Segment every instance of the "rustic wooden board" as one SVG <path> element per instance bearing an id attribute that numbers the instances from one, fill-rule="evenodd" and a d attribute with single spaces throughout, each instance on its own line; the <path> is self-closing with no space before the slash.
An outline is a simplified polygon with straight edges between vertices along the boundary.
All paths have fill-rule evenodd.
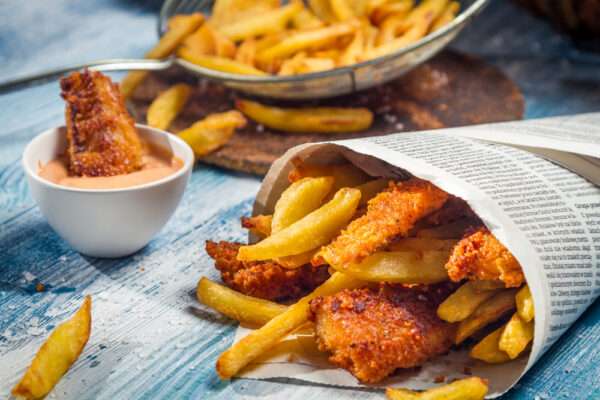
<path id="1" fill-rule="evenodd" d="M 267 129 L 252 122 L 245 128 L 237 132 L 229 143 L 217 151 L 203 158 L 205 162 L 227 168 L 261 175 L 266 173 L 271 163 L 288 149 L 299 144 L 327 139 L 340 139 L 388 134 L 393 132 L 431 129 L 519 119 L 523 118 L 524 100 L 519 88 L 499 70 L 478 58 L 454 51 L 446 51 L 401 78 L 382 86 L 333 99 L 309 102 L 276 102 L 295 106 L 318 105 L 365 106 L 376 113 L 375 122 L 368 131 L 354 134 L 290 134 Z M 217 85 L 197 79 L 180 69 L 174 69 L 166 72 L 152 74 L 135 93 L 132 99 L 132 106 L 139 122 L 145 122 L 147 108 L 154 97 L 175 82 L 186 81 L 193 85 L 193 94 L 185 109 L 170 129 L 177 132 L 210 113 L 231 109 L 235 98 L 242 95 Z"/>

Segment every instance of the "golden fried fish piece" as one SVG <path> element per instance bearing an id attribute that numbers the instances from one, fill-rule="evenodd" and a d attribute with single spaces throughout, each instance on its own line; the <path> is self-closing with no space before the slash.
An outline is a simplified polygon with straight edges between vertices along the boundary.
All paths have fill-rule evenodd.
<path id="1" fill-rule="evenodd" d="M 135 127 L 133 119 L 126 110 L 124 100 L 119 91 L 118 86 L 111 81 L 108 77 L 99 72 L 85 70 L 81 72 L 75 72 L 61 80 L 61 95 L 66 103 L 65 116 L 66 120 L 68 149 L 67 154 L 70 175 L 79 176 L 110 176 L 134 172 L 142 167 L 142 146 Z"/>
<path id="2" fill-rule="evenodd" d="M 476 280 L 500 280 L 508 287 L 519 287 L 525 280 L 521 265 L 507 248 L 501 243 L 496 238 L 487 228 L 481 228 L 468 234 L 456 244 L 445 267 L 451 280 L 457 282 L 463 279 Z"/>

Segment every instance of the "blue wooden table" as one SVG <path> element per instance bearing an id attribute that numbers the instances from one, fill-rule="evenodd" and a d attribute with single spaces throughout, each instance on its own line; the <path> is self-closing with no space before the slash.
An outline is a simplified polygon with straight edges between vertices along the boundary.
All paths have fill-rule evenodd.
<path id="1" fill-rule="evenodd" d="M 92 259 L 75 253 L 50 229 L 31 200 L 19 161 L 26 143 L 43 130 L 63 123 L 63 106 L 56 82 L 0 95 L 0 297 L 0 397 L 4 399 L 49 331 L 77 308 L 85 294 L 93 295 L 93 335 L 80 359 L 49 397 L 64 399 L 205 398 L 225 399 L 240 398 L 302 399 L 339 398 L 383 399 L 382 392 L 310 385 L 292 380 L 220 382 L 213 369 L 217 355 L 229 346 L 236 325 L 198 305 L 192 294 L 199 276 L 217 277 L 203 249 L 204 239 L 243 240 L 244 234 L 238 226 L 238 216 L 249 211 L 260 181 L 256 178 L 198 165 L 182 203 L 173 219 L 145 249 L 130 258 L 115 260 Z M 48 67 L 101 58 L 139 56 L 155 42 L 158 2 L 113 0 L 81 1 L 31 1 L 5 0 L 0 3 L 0 81 Z M 600 110 L 600 54 L 585 53 L 540 21 L 527 15 L 507 1 L 495 1 L 455 43 L 454 47 L 480 55 L 501 68 L 519 84 L 526 96 L 527 118 Z M 600 305 L 597 301 L 506 397 L 513 399 L 600 399 Z M 45 283 L 47 290 L 39 293 L 34 290 L 37 282 Z"/>

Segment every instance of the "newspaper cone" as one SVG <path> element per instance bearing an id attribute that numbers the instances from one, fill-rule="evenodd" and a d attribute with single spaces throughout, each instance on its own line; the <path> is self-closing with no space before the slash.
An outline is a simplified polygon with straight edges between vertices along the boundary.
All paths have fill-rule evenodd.
<path id="1" fill-rule="evenodd" d="M 449 355 L 434 359 L 418 371 L 405 371 L 382 383 L 380 387 L 397 386 L 420 389 L 432 386 L 435 377 L 442 375 L 450 379 L 463 377 L 465 366 L 471 366 L 472 373 L 488 379 L 490 383 L 489 399 L 508 391 L 539 358 L 593 302 L 600 292 L 600 189 L 591 182 L 600 179 L 600 113 L 575 116 L 393 135 L 328 143 L 309 144 L 293 148 L 275 162 L 264 180 L 256 199 L 254 213 L 271 213 L 278 198 L 288 184 L 287 175 L 292 166 L 290 161 L 296 157 L 315 163 L 327 164 L 346 159 L 375 177 L 398 177 L 408 172 L 466 200 L 496 237 L 511 251 L 520 262 L 533 295 L 536 313 L 534 342 L 529 355 L 505 364 L 485 365 L 469 360 L 465 352 L 452 351 Z M 266 360 L 259 360 L 241 376 L 255 378 L 274 378 L 283 377 L 336 386 L 357 387 L 362 385 L 350 374 L 329 364 L 325 355 L 299 351 L 294 357 L 289 355 L 294 346 L 287 345 L 288 350 Z M 248 331 L 240 327 L 236 336 L 242 336 Z"/>

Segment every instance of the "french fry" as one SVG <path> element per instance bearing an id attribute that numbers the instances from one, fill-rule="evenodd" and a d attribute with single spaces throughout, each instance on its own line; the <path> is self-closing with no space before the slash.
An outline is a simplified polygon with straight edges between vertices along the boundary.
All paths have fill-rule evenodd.
<path id="1" fill-rule="evenodd" d="M 147 123 L 151 126 L 160 129 L 165 130 L 169 127 L 171 123 L 182 110 L 189 97 L 191 90 L 188 85 L 181 83 L 172 86 L 155 98 L 148 108 L 147 117 Z"/>
<path id="2" fill-rule="evenodd" d="M 275 9 L 280 6 L 280 0 L 216 0 L 213 6 L 211 16 L 211 20 L 218 26 L 223 26 L 242 19 Z"/>
<path id="3" fill-rule="evenodd" d="M 471 219 L 463 218 L 465 219 L 460 219 L 445 225 L 429 228 L 419 230 L 416 234 L 417 237 L 425 238 L 446 239 L 460 239 L 464 235 L 465 231 L 471 227 L 476 226 L 475 222 Z"/>
<path id="4" fill-rule="evenodd" d="M 512 359 L 517 358 L 526 348 L 533 338 L 534 328 L 533 322 L 527 322 L 520 318 L 519 313 L 515 313 L 505 326 L 501 334 L 498 344 L 499 349 L 505 352 Z"/>
<path id="5" fill-rule="evenodd" d="M 334 176 L 334 192 L 344 187 L 355 187 L 361 191 L 361 201 L 362 199 L 362 191 L 359 186 L 369 181 L 370 177 L 360 169 L 349 163 L 344 164 L 322 165 L 308 164 L 297 160 L 293 160 L 294 168 L 288 175 L 289 182 L 295 182 L 303 178 L 307 177 Z"/>
<path id="6" fill-rule="evenodd" d="M 327 22 L 332 22 L 336 20 L 336 18 L 332 10 L 330 5 L 329 0 L 308 0 L 309 7 L 320 20 Z"/>
<path id="7" fill-rule="evenodd" d="M 214 282 L 203 276 L 198 283 L 196 293 L 198 301 L 233 319 L 246 324 L 254 326 L 261 326 L 286 310 L 286 306 L 266 300 L 248 296 Z"/>
<path id="8" fill-rule="evenodd" d="M 286 311 L 272 319 L 263 326 L 247 335 L 222 354 L 217 361 L 216 368 L 221 379 L 229 379 L 237 374 L 240 370 L 276 344 L 286 336 L 307 321 L 310 301 L 316 297 L 334 294 L 344 289 L 357 288 L 363 286 L 362 282 L 343 274 L 335 273 L 325 282 L 311 293 L 289 307 Z"/>
<path id="9" fill-rule="evenodd" d="M 339 58 L 338 63 L 342 66 L 350 65 L 356 63 L 359 59 L 361 55 L 364 50 L 365 44 L 365 29 L 358 29 L 355 33 L 353 38 L 351 42 L 346 47 Z"/>
<path id="10" fill-rule="evenodd" d="M 322 133 L 333 133 L 356 132 L 366 130 L 371 126 L 373 119 L 373 113 L 366 108 L 342 108 L 330 107 L 284 108 L 263 105 L 257 102 L 246 100 L 237 100 L 236 108 L 255 121 L 271 128 L 286 132 L 297 133 L 305 132 Z"/>
<path id="11" fill-rule="evenodd" d="M 288 23 L 294 15 L 304 8 L 301 2 L 294 1 L 283 7 L 277 8 L 251 17 L 238 20 L 228 25 L 220 27 L 219 31 L 224 35 L 230 39 L 237 42 L 246 39 L 284 31 Z"/>
<path id="12" fill-rule="evenodd" d="M 467 319 L 478 307 L 478 306 L 499 292 L 500 288 L 489 290 L 481 287 L 478 281 L 470 281 L 465 283 L 441 303 L 437 310 L 437 314 L 439 318 L 448 322 L 457 322 Z"/>
<path id="13" fill-rule="evenodd" d="M 413 251 L 417 252 L 422 251 L 443 251 L 450 252 L 458 240 L 450 239 L 440 239 L 418 238 L 403 238 L 387 246 L 389 251 Z"/>
<path id="14" fill-rule="evenodd" d="M 492 364 L 509 362 L 511 357 L 499 348 L 499 341 L 505 326 L 503 326 L 490 333 L 472 348 L 469 354 L 470 357 L 476 359 Z"/>
<path id="15" fill-rule="evenodd" d="M 372 22 L 376 25 L 382 24 L 384 20 L 390 16 L 395 14 L 406 17 L 413 7 L 415 2 L 412 0 L 400 0 L 391 2 L 387 1 L 373 7 L 370 13 L 370 18 Z"/>
<path id="16" fill-rule="evenodd" d="M 377 35 L 376 43 L 378 46 L 392 41 L 396 36 L 400 27 L 404 24 L 408 10 L 404 13 L 395 13 L 388 16 L 381 22 L 378 37 Z"/>
<path id="17" fill-rule="evenodd" d="M 194 54 L 199 56 L 204 55 L 214 55 L 219 57 L 232 58 L 236 53 L 236 46 L 232 41 L 214 29 L 210 22 L 206 22 L 197 30 L 183 41 L 177 51 L 177 55 L 182 58 L 186 55 L 190 55 Z"/>
<path id="18" fill-rule="evenodd" d="M 431 28 L 432 32 L 442 28 L 450 22 L 455 19 L 456 15 L 460 8 L 460 4 L 456 0 L 447 5 L 444 11 L 434 22 Z"/>
<path id="19" fill-rule="evenodd" d="M 289 269 L 295 269 L 310 263 L 315 254 L 316 254 L 317 250 L 311 250 L 306 252 L 295 255 L 288 256 L 276 258 L 273 260 L 283 267 Z"/>
<path id="20" fill-rule="evenodd" d="M 396 31 L 404 32 L 402 35 L 392 40 L 390 40 L 374 48 L 366 57 L 371 59 L 387 55 L 395 52 L 417 41 L 426 35 L 433 21 L 441 15 L 445 8 L 447 0 L 425 0 L 416 7 L 409 14 L 399 25 L 394 27 Z"/>
<path id="21" fill-rule="evenodd" d="M 468 378 L 457 380 L 448 384 L 420 392 L 404 389 L 398 389 L 390 388 L 386 389 L 386 394 L 389 400 L 483 400 L 488 391 L 487 381 L 477 376 Z"/>
<path id="22" fill-rule="evenodd" d="M 278 74 L 282 76 L 293 75 L 297 74 L 300 69 L 302 61 L 307 57 L 306 52 L 299 52 L 292 57 L 282 62 L 278 72 Z"/>
<path id="23" fill-rule="evenodd" d="M 339 271 L 364 281 L 375 282 L 384 282 L 410 284 L 429 284 L 441 282 L 448 280 L 448 276 L 444 266 L 448 258 L 448 252 L 444 251 L 424 251 L 422 252 L 377 252 L 367 257 L 358 263 L 352 263 L 340 268 L 332 265 L 331 267 Z"/>
<path id="24" fill-rule="evenodd" d="M 529 322 L 533 320 L 534 316 L 534 305 L 532 296 L 528 285 L 524 285 L 517 293 L 516 298 L 516 303 L 517 311 L 519 315 L 525 322 Z"/>
<path id="25" fill-rule="evenodd" d="M 242 217 L 241 222 L 243 227 L 250 230 L 254 234 L 262 238 L 266 237 L 271 235 L 272 215 L 258 215 L 251 217 Z"/>
<path id="26" fill-rule="evenodd" d="M 205 68 L 211 69 L 234 74 L 249 75 L 266 75 L 266 73 L 251 66 L 237 61 L 222 57 L 205 55 L 195 54 L 189 52 L 185 49 L 181 49 L 179 53 L 180 57 L 187 61 Z"/>
<path id="27" fill-rule="evenodd" d="M 246 124 L 246 120 L 241 113 L 233 110 L 228 112 L 211 114 L 206 118 L 195 123 L 188 128 L 178 133 L 178 136 L 188 143 L 193 150 L 197 157 L 203 156 L 217 149 L 225 144 L 234 133 L 236 129 L 243 128 Z"/>
<path id="28" fill-rule="evenodd" d="M 306 57 L 299 62 L 297 67 L 294 72 L 296 74 L 305 74 L 319 72 L 329 70 L 335 68 L 335 60 L 328 58 Z"/>
<path id="29" fill-rule="evenodd" d="M 360 23 L 355 20 L 345 21 L 322 28 L 294 33 L 273 46 L 263 50 L 257 54 L 257 58 L 260 62 L 265 63 L 279 58 L 280 59 L 288 57 L 300 51 L 319 48 L 330 43 L 340 37 L 351 34 L 359 27 Z"/>
<path id="30" fill-rule="evenodd" d="M 372 180 L 355 187 L 361 191 L 361 201 L 359 205 L 360 206 L 366 205 L 369 200 L 382 191 L 386 189 L 389 185 L 390 180 L 383 178 L 381 179 Z"/>
<path id="31" fill-rule="evenodd" d="M 235 61 L 237 61 L 247 65 L 254 66 L 256 53 L 257 49 L 257 42 L 255 38 L 250 38 L 243 41 L 238 48 L 235 57 Z"/>
<path id="32" fill-rule="evenodd" d="M 89 339 L 91 328 L 91 296 L 86 296 L 82 305 L 76 313 L 67 321 L 59 325 L 50 335 L 44 344 L 40 347 L 31 364 L 19 382 L 12 390 L 12 395 L 21 399 L 41 399 L 49 393 L 78 358 Z"/>
<path id="33" fill-rule="evenodd" d="M 335 17 L 338 21 L 344 21 L 355 17 L 352 7 L 350 5 L 348 0 L 330 0 L 330 7 Z"/>
<path id="34" fill-rule="evenodd" d="M 307 8 L 304 8 L 301 10 L 292 17 L 292 25 L 294 29 L 304 30 L 320 28 L 324 26 L 324 22 L 316 16 Z"/>
<path id="35" fill-rule="evenodd" d="M 321 246 L 329 242 L 352 218 L 360 200 L 360 190 L 349 188 L 343 188 L 336 193 L 333 199 L 324 205 L 287 227 L 256 244 L 240 247 L 237 258 L 241 261 L 265 260 L 303 253 Z"/>
<path id="36" fill-rule="evenodd" d="M 334 182 L 334 177 L 322 177 L 314 178 L 308 177 L 292 183 L 281 195 L 274 208 L 271 231 L 275 234 L 320 207 L 323 201 L 332 189 Z"/>
<path id="37" fill-rule="evenodd" d="M 468 317 L 459 323 L 456 334 L 455 343 L 459 344 L 476 332 L 487 325 L 498 320 L 515 308 L 515 299 L 516 289 L 508 289 L 496 294 L 478 306 L 476 310 Z"/>
<path id="38" fill-rule="evenodd" d="M 174 52 L 181 42 L 189 35 L 193 32 L 203 23 L 204 19 L 203 15 L 199 13 L 188 15 L 179 15 L 172 18 L 169 22 L 169 29 L 161 38 L 155 47 L 145 54 L 145 58 L 154 59 L 160 59 L 166 57 Z M 144 80 L 148 73 L 145 71 L 134 71 L 127 74 L 121 82 L 120 87 L 121 92 L 124 97 L 128 98 L 139 84 Z"/>

